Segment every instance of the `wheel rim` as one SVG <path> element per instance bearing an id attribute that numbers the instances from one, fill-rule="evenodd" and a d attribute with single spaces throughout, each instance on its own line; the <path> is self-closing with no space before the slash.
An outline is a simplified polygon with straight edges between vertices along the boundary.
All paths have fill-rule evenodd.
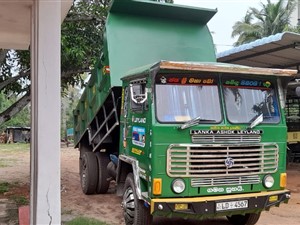
<path id="1" fill-rule="evenodd" d="M 85 188 L 87 184 L 86 176 L 87 170 L 87 164 L 85 159 L 82 159 L 82 168 L 81 181 L 82 189 L 86 189 Z"/>
<path id="2" fill-rule="evenodd" d="M 128 187 L 125 192 L 123 196 L 122 206 L 124 211 L 124 216 L 126 224 L 133 224 L 134 220 L 135 208 L 134 194 L 132 188 Z"/>

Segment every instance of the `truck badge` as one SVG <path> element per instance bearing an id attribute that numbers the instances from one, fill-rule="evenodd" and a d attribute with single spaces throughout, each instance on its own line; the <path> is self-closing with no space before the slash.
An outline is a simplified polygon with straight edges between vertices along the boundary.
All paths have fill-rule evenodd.
<path id="1" fill-rule="evenodd" d="M 234 164 L 234 162 L 233 158 L 229 157 L 228 156 L 225 160 L 225 166 L 228 168 L 232 168 Z"/>

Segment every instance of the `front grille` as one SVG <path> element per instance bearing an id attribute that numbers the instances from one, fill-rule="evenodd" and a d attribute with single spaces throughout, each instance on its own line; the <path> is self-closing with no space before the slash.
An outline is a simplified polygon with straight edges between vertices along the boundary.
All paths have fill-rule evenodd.
<path id="1" fill-rule="evenodd" d="M 245 176 L 272 173 L 277 172 L 278 160 L 278 147 L 276 144 L 230 145 L 202 145 L 190 144 L 192 145 L 184 144 L 174 144 L 169 146 L 167 153 L 167 174 L 171 177 L 194 177 L 209 178 L 222 177 Z M 234 162 L 231 168 L 230 168 L 225 165 L 225 159 L 229 159 Z"/>
<path id="2" fill-rule="evenodd" d="M 222 134 L 218 135 L 216 134 L 212 134 L 214 135 L 193 135 L 191 136 L 192 140 L 192 143 L 240 143 L 259 143 L 261 140 L 261 135 L 246 135 L 238 134 L 226 135 Z"/>
<path id="3" fill-rule="evenodd" d="M 230 177 L 226 177 L 206 178 L 195 178 L 191 179 L 191 186 L 194 187 L 210 186 L 221 185 L 221 186 L 226 185 L 237 185 L 252 184 L 256 184 L 261 183 L 261 180 L 259 176 L 257 175 L 254 175 L 250 176 L 242 176 Z"/>

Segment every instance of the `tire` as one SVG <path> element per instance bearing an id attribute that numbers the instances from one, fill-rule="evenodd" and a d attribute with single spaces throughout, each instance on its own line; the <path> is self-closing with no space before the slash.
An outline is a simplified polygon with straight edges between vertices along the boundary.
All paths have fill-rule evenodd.
<path id="1" fill-rule="evenodd" d="M 85 145 L 81 144 L 79 146 L 79 173 L 81 176 L 82 170 L 82 157 L 84 152 L 88 152 L 93 150 Z"/>
<path id="2" fill-rule="evenodd" d="M 258 221 L 260 217 L 260 213 L 256 214 L 257 213 L 249 213 L 251 214 L 239 215 L 227 216 L 227 218 L 231 224 L 236 225 L 255 225 Z"/>
<path id="3" fill-rule="evenodd" d="M 110 181 L 108 180 L 109 176 L 108 175 L 107 166 L 110 160 L 109 159 L 108 155 L 104 153 L 97 152 L 96 154 L 98 165 L 98 180 L 96 192 L 98 194 L 105 194 L 107 191 L 109 187 Z"/>
<path id="4" fill-rule="evenodd" d="M 144 204 L 144 201 L 142 201 L 137 198 L 136 189 L 134 182 L 133 174 L 129 173 L 125 181 L 124 192 L 123 196 L 122 205 L 124 212 L 125 225 L 148 225 L 152 224 L 153 217 L 150 213 L 150 207 L 146 207 Z"/>
<path id="5" fill-rule="evenodd" d="M 92 152 L 83 152 L 82 157 L 82 165 L 80 174 L 81 186 L 83 193 L 87 195 L 92 194 L 94 194 L 96 190 L 98 181 L 98 165 L 96 155 Z"/>

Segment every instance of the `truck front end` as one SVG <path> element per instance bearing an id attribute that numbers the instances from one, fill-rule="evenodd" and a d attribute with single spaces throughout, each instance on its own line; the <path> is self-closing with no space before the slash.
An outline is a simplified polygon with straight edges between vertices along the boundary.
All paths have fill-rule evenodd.
<path id="1" fill-rule="evenodd" d="M 284 112 L 284 94 L 283 85 L 286 79 L 291 75 L 292 71 L 281 71 L 257 69 L 233 66 L 162 62 L 158 71 L 153 77 L 152 98 L 152 118 L 150 154 L 151 161 L 150 174 L 151 187 L 149 193 L 150 211 L 153 215 L 172 216 L 203 219 L 219 216 L 227 216 L 230 222 L 234 224 L 256 224 L 261 211 L 267 210 L 272 206 L 278 206 L 282 202 L 287 202 L 290 197 L 290 193 L 286 188 L 286 128 Z"/>

